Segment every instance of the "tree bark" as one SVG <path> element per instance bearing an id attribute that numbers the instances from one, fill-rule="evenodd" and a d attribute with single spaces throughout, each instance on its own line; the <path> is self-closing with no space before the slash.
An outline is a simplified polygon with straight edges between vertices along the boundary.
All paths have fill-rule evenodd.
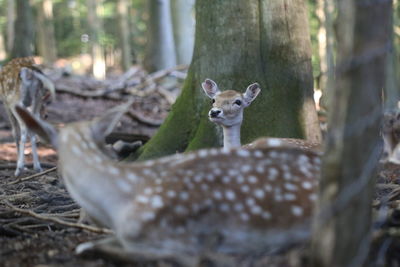
<path id="1" fill-rule="evenodd" d="M 103 0 L 87 0 L 88 18 L 89 33 L 90 43 L 92 58 L 92 64 L 93 64 L 92 68 L 94 77 L 98 79 L 104 79 L 106 74 L 105 58 L 104 54 L 104 50 L 100 43 L 99 38 L 100 34 L 102 31 L 102 24 L 98 13 L 99 7 Z"/>
<path id="2" fill-rule="evenodd" d="M 375 184 L 376 166 L 381 150 L 381 144 L 379 136 L 381 114 L 382 110 L 381 99 L 381 90 L 384 86 L 386 57 L 390 44 L 389 38 L 390 24 L 391 2 L 377 0 L 369 1 L 347 0 L 338 2 L 337 35 L 337 43 L 338 47 L 335 85 L 328 120 L 329 126 L 323 162 L 319 201 L 313 229 L 312 252 L 314 266 L 362 266 L 368 254 L 369 250 L 371 223 L 371 202 Z"/>
<path id="3" fill-rule="evenodd" d="M 234 89 L 244 91 L 249 84 L 257 82 L 261 85 L 262 92 L 250 107 L 246 108 L 242 130 L 242 143 L 247 143 L 261 136 L 294 137 L 320 141 L 320 132 L 313 97 L 313 81 L 311 67 L 311 49 L 306 8 L 303 0 L 294 0 L 289 3 L 278 0 L 253 0 L 243 1 L 237 0 L 225 1 L 204 0 L 196 2 L 196 32 L 193 58 L 181 94 L 173 106 L 169 115 L 155 136 L 140 150 L 142 159 L 160 156 L 182 151 L 222 145 L 222 129 L 208 121 L 207 113 L 212 105 L 201 89 L 201 83 L 206 78 L 210 78 L 217 82 L 221 90 Z"/>
<path id="4" fill-rule="evenodd" d="M 7 3 L 7 48 L 7 52 L 10 53 L 11 53 L 15 36 L 14 27 L 15 19 L 16 15 L 15 0 L 8 0 Z"/>
<path id="5" fill-rule="evenodd" d="M 56 61 L 57 57 L 57 49 L 56 45 L 54 28 L 53 19 L 53 5 L 52 0 L 42 0 L 37 2 L 37 6 L 38 42 L 38 49 L 39 53 L 43 58 L 44 63 L 51 65 Z"/>
<path id="6" fill-rule="evenodd" d="M 14 31 L 15 35 L 14 37 L 12 50 L 11 57 L 13 58 L 20 57 L 24 57 L 33 55 L 34 39 L 34 25 L 32 13 L 32 9 L 28 0 L 15 0 L 16 6 L 16 19 L 14 25 Z"/>
<path id="7" fill-rule="evenodd" d="M 144 62 L 145 67 L 150 73 L 158 70 L 170 68 L 176 66 L 176 59 L 171 17 L 170 12 L 170 0 L 153 0 L 148 2 L 149 17 L 147 25 L 148 38 L 147 41 L 147 49 Z"/>
<path id="8" fill-rule="evenodd" d="M 171 9 L 173 28 L 175 47 L 176 56 L 177 60 L 177 64 L 185 64 L 189 65 L 192 57 L 194 45 L 195 24 L 194 17 L 194 0 L 171 0 Z"/>
<path id="9" fill-rule="evenodd" d="M 127 0 L 118 0 L 117 7 L 118 15 L 119 29 L 120 41 L 120 45 L 122 53 L 122 66 L 124 70 L 126 70 L 130 68 L 132 64 L 132 52 L 130 44 L 131 34 L 129 28 L 129 21 L 128 17 L 129 3 Z"/>

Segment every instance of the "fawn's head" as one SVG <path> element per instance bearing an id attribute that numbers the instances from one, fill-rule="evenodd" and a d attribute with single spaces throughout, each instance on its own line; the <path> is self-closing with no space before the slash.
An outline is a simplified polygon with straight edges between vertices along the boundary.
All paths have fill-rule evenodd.
<path id="1" fill-rule="evenodd" d="M 258 84 L 256 83 L 249 85 L 245 93 L 241 93 L 237 91 L 233 90 L 220 91 L 216 83 L 210 79 L 206 79 L 202 84 L 202 87 L 207 96 L 212 99 L 212 107 L 209 112 L 209 118 L 212 122 L 228 127 L 242 123 L 243 117 L 243 112 L 244 108 L 249 106 L 253 100 L 257 97 L 261 90 Z"/>

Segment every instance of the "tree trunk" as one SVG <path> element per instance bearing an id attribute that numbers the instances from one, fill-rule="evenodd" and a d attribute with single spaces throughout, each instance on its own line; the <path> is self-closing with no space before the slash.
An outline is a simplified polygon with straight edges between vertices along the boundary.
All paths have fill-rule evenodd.
<path id="1" fill-rule="evenodd" d="M 33 55 L 34 39 L 34 25 L 33 21 L 32 10 L 29 1 L 25 0 L 16 0 L 16 19 L 14 25 L 14 29 L 15 35 L 13 43 L 12 51 L 11 56 L 13 58 L 20 57 L 24 57 Z"/>
<path id="2" fill-rule="evenodd" d="M 105 58 L 104 54 L 104 50 L 99 41 L 99 37 L 102 30 L 102 24 L 98 13 L 99 7 L 103 0 L 87 0 L 88 18 L 89 33 L 91 51 L 92 57 L 92 61 L 93 67 L 92 65 L 93 73 L 94 77 L 98 79 L 104 79 L 106 74 Z"/>
<path id="3" fill-rule="evenodd" d="M 210 78 L 217 82 L 222 90 L 231 89 L 245 90 L 250 83 L 258 82 L 261 86 L 262 92 L 250 107 L 246 109 L 242 129 L 242 143 L 247 143 L 261 136 L 296 137 L 320 141 L 320 132 L 313 99 L 311 61 L 311 49 L 306 8 L 303 0 L 294 0 L 288 5 L 280 0 L 255 0 L 243 1 L 239 0 L 225 1 L 204 0 L 196 2 L 196 32 L 193 59 L 181 93 L 167 118 L 155 136 L 140 150 L 142 159 L 160 156 L 182 151 L 222 145 L 222 132 L 219 127 L 208 121 L 207 113 L 212 105 L 201 89 L 201 83 L 206 78 Z"/>
<path id="4" fill-rule="evenodd" d="M 314 222 L 313 237 L 313 260 L 314 266 L 362 266 L 369 251 L 371 220 L 371 202 L 374 190 L 376 165 L 381 151 L 381 144 L 379 136 L 381 113 L 381 90 L 384 86 L 386 57 L 390 44 L 389 38 L 391 5 L 391 1 L 368 1 L 348 0 L 338 2 L 337 37 L 338 49 L 335 86 L 328 119 L 329 126 L 322 171 L 322 179 L 320 185 L 320 195 L 317 215 Z"/>
<path id="5" fill-rule="evenodd" d="M 118 0 L 117 6 L 119 26 L 120 44 L 121 49 L 122 53 L 122 66 L 124 70 L 125 70 L 129 69 L 132 64 L 132 52 L 130 44 L 131 34 L 129 28 L 129 21 L 128 17 L 129 3 L 127 0 Z"/>
<path id="6" fill-rule="evenodd" d="M 44 63 L 51 65 L 56 61 L 57 57 L 57 51 L 56 45 L 54 28 L 53 21 L 53 5 L 52 0 L 42 0 L 37 3 L 38 41 L 38 48 L 39 54 L 43 57 Z"/>
<path id="7" fill-rule="evenodd" d="M 192 57 L 194 44 L 194 37 L 195 25 L 193 9 L 194 9 L 194 0 L 171 0 L 171 9 L 173 28 L 176 55 L 177 59 L 177 64 L 185 64 L 189 65 Z"/>
<path id="8" fill-rule="evenodd" d="M 15 36 L 14 27 L 15 19 L 16 15 L 15 4 L 15 0 L 8 0 L 7 3 L 7 46 L 6 46 L 8 54 L 9 53 L 11 53 Z"/>
<path id="9" fill-rule="evenodd" d="M 147 49 L 144 62 L 145 67 L 150 73 L 158 70 L 170 68 L 176 66 L 176 59 L 173 35 L 172 24 L 170 12 L 170 0 L 153 0 L 148 2 L 149 17 L 147 27 L 148 36 L 147 43 Z"/>

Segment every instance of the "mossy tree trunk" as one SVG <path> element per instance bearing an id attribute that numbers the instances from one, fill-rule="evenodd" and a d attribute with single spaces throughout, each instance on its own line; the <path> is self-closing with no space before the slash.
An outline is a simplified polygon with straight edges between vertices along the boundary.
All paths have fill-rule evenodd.
<path id="1" fill-rule="evenodd" d="M 157 133 L 140 151 L 140 159 L 156 157 L 182 151 L 222 145 L 222 130 L 208 121 L 207 114 L 211 104 L 201 89 L 201 83 L 206 78 L 210 78 L 217 82 L 221 90 L 232 89 L 244 91 L 250 83 L 258 82 L 262 88 L 261 94 L 246 111 L 242 128 L 242 142 L 247 143 L 261 136 L 296 137 L 320 141 L 320 133 L 312 93 L 311 47 L 305 3 L 301 0 L 284 1 L 278 0 L 250 0 L 246 1 L 236 0 L 227 1 L 221 0 L 196 0 L 196 23 L 195 46 L 192 62 L 180 96 L 177 100 L 166 120 Z"/>
<path id="2" fill-rule="evenodd" d="M 323 160 L 322 175 L 317 215 L 314 222 L 313 241 L 313 266 L 363 266 L 369 252 L 372 210 L 371 205 L 375 187 L 376 166 L 381 152 L 381 142 L 379 135 L 382 108 L 381 101 L 381 91 L 385 82 L 385 68 L 387 54 L 390 48 L 390 27 L 391 1 L 369 1 L 347 0 L 338 2 L 337 37 L 338 48 L 335 84 L 330 105 L 329 124 L 325 153 Z"/>

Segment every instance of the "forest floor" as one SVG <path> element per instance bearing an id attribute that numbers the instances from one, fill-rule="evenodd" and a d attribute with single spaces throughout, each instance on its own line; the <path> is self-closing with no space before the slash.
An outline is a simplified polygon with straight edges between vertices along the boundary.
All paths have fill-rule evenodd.
<path id="1" fill-rule="evenodd" d="M 57 155 L 48 145 L 39 144 L 39 153 L 45 172 L 36 176 L 32 168 L 27 168 L 20 179 L 14 177 L 16 157 L 16 149 L 8 124 L 0 119 L 0 266 L 12 267 L 17 266 L 123 266 L 171 266 L 166 263 L 157 262 L 147 263 L 129 263 L 112 260 L 100 255 L 77 256 L 74 252 L 75 247 L 82 242 L 99 239 L 106 235 L 98 228 L 92 229 L 83 224 L 78 223 L 80 208 L 70 197 L 56 169 Z M 400 206 L 400 166 L 392 164 L 380 164 L 374 203 L 375 219 L 372 248 L 370 254 L 370 262 L 372 266 L 400 266 Z M 140 140 L 144 142 L 151 137 L 167 114 L 172 101 L 167 99 L 169 95 L 157 91 L 150 94 L 145 94 L 136 97 L 129 115 L 125 115 L 116 129 L 117 138 L 130 136 L 127 141 Z M 125 102 L 124 97 L 91 97 L 64 90 L 67 86 L 58 93 L 56 99 L 47 107 L 48 121 L 61 127 L 65 123 L 92 118 L 110 107 Z M 302 266 L 304 262 L 304 248 L 296 248 L 279 255 L 261 257 L 256 261 L 245 261 L 240 266 Z M 28 163 L 31 163 L 30 148 L 25 151 Z"/>

